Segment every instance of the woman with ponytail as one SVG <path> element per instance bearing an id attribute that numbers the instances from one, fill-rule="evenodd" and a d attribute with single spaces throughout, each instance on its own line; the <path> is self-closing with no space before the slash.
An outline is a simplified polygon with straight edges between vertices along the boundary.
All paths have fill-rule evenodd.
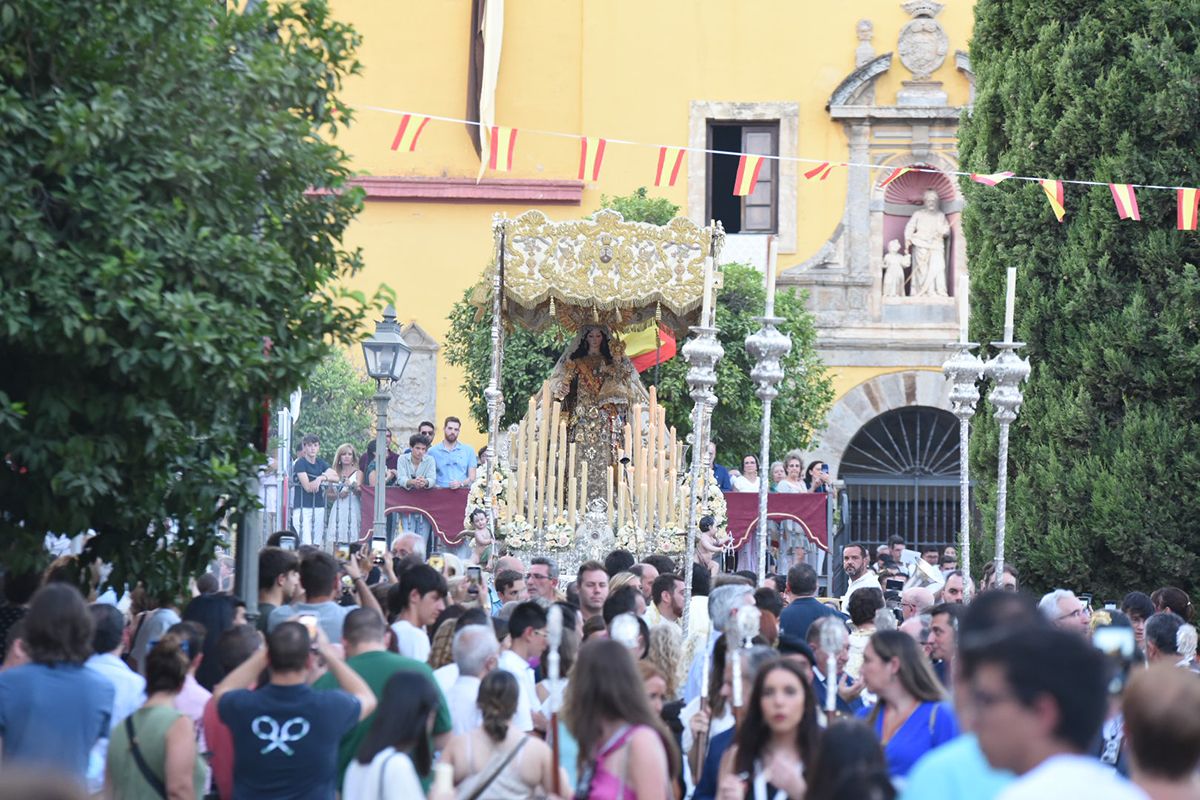
<path id="1" fill-rule="evenodd" d="M 147 700 L 144 705 L 113 729 L 107 756 L 106 796 L 119 800 L 134 800 L 164 798 L 171 800 L 194 800 L 204 795 L 205 769 L 197 750 L 195 729 L 189 716 L 175 709 L 174 704 L 189 674 L 191 660 L 186 650 L 186 642 L 179 634 L 167 633 L 150 651 L 145 660 Z"/>
<path id="2" fill-rule="evenodd" d="M 525 800 L 557 791 L 562 796 L 568 788 L 565 774 L 554 765 L 550 748 L 544 741 L 524 734 L 510 724 L 516 710 L 519 692 L 515 677 L 501 669 L 487 674 L 480 683 L 477 702 L 482 718 L 482 726 L 466 734 L 453 737 L 442 755 L 442 762 L 453 766 L 457 800 Z"/>

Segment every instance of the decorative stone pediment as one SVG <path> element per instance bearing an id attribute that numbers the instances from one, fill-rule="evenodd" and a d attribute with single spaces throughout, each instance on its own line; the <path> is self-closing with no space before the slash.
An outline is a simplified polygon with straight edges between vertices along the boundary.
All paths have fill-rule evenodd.
<path id="1" fill-rule="evenodd" d="M 890 69 L 892 60 L 892 53 L 885 53 L 871 60 L 859 67 L 842 81 L 831 95 L 826 107 L 827 110 L 835 107 L 857 105 L 862 101 L 862 95 L 873 86 L 876 79 Z"/>

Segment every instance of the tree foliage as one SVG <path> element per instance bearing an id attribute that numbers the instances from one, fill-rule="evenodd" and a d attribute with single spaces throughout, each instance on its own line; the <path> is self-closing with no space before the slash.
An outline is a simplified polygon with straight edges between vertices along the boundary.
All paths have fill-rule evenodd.
<path id="1" fill-rule="evenodd" d="M 336 343 L 347 344 L 363 319 L 367 298 L 335 287 L 360 267 L 359 253 L 342 249 L 341 236 L 362 202 L 359 194 L 341 191 L 349 174 L 346 154 L 323 139 L 350 116 L 333 95 L 356 69 L 357 33 L 332 19 L 324 0 L 255 4 L 243 14 L 208 0 L 7 0 L 0 9 L 0 357 L 0 453 L 0 535 L 7 546 L 4 563 L 33 565 L 44 532 L 98 531 L 87 552 L 113 563 L 113 584 L 140 579 L 161 592 L 179 588 L 211 558 L 216 521 L 253 501 L 245 482 L 264 460 L 255 447 L 265 399 L 289 394 Z"/>
<path id="2" fill-rule="evenodd" d="M 303 435 L 314 434 L 320 437 L 322 456 L 331 463 L 337 447 L 344 443 L 353 444 L 358 454 L 362 452 L 366 441 L 372 438 L 374 421 L 372 398 L 375 392 L 374 382 L 361 370 L 352 363 L 344 350 L 336 350 L 321 360 L 302 383 L 301 411 L 295 426 L 294 444 L 298 444 Z"/>
<path id="3" fill-rule="evenodd" d="M 1175 584 L 1195 593 L 1200 587 L 1200 392 L 1200 330 L 1195 313 L 1200 304 L 1200 245 L 1195 234 L 1175 231 L 1175 193 L 1142 189 L 1138 197 L 1143 222 L 1118 220 L 1107 187 L 1066 186 L 1066 222 L 1056 223 L 1037 184 L 1009 182 L 994 189 L 963 183 L 968 201 L 963 220 L 971 259 L 974 334 L 985 337 L 1001 329 L 1005 267 L 1018 266 L 1017 339 L 1025 341 L 1034 372 L 1024 389 L 1025 405 L 1012 429 L 1007 554 L 1038 589 L 1060 584 L 1115 599 L 1125 591 Z M 978 0 L 970 58 L 977 77 L 977 104 L 959 132 L 964 170 L 1075 179 L 1187 186 L 1200 185 L 1199 128 L 1200 35 L 1194 23 L 1200 8 L 1197 1 L 1105 0 L 1093 3 Z M 971 461 L 987 508 L 993 509 L 996 427 L 987 408 L 980 408 Z"/>
<path id="4" fill-rule="evenodd" d="M 717 295 L 717 324 L 725 356 L 718 365 L 718 402 L 711 429 L 722 459 L 737 464 L 744 453 L 759 453 L 761 406 L 749 376 L 753 363 L 745 351 L 745 337 L 760 326 L 753 318 L 762 314 L 766 298 L 762 276 L 755 268 L 737 264 L 723 265 L 724 285 Z M 773 407 L 772 452 L 781 454 L 791 448 L 810 446 L 816 428 L 832 401 L 832 387 L 815 350 L 815 327 L 800 295 L 779 293 L 775 313 L 786 320 L 780 329 L 792 337 L 792 351 L 784 362 L 786 376 Z M 451 311 L 446 353 L 448 362 L 464 369 L 462 389 L 471 402 L 471 416 L 481 428 L 487 428 L 487 408 L 483 393 L 488 384 L 491 366 L 491 302 L 475 305 L 476 290 L 468 290 Z M 517 326 L 506 333 L 501 384 L 507 405 L 502 425 L 517 423 L 526 411 L 527 398 L 539 391 L 570 338 L 559 325 L 536 333 Z M 667 411 L 668 424 L 683 432 L 690 430 L 692 405 L 686 382 L 687 365 L 681 354 L 659 367 L 658 398 Z M 644 188 L 629 196 L 602 199 L 603 205 L 620 211 L 625 219 L 663 224 L 674 217 L 679 208 L 664 199 L 649 198 Z M 654 369 L 641 374 L 646 387 L 655 384 Z"/>

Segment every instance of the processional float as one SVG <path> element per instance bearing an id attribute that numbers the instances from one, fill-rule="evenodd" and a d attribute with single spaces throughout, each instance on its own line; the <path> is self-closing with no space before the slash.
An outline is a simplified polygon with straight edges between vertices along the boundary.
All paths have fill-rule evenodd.
<path id="1" fill-rule="evenodd" d="M 707 454 L 716 360 L 722 355 L 713 324 L 713 302 L 719 275 L 716 265 L 725 234 L 718 223 L 703 228 L 679 217 L 662 226 L 625 221 L 617 211 L 601 210 L 590 219 L 554 222 L 538 211 L 493 219 L 494 259 L 474 298 L 479 308 L 491 307 L 492 363 L 487 400 L 490 466 L 478 489 L 491 502 L 471 502 L 467 507 L 486 506 L 498 538 L 520 556 L 551 555 L 566 574 L 620 546 L 638 554 L 687 552 L 689 590 L 698 519 L 710 513 L 716 519 L 715 534 L 720 538 L 726 519 L 724 498 L 714 480 Z M 691 366 L 688 381 L 695 404 L 689 436 L 670 425 L 653 387 L 647 392 L 624 352 L 621 336 L 661 327 L 682 339 L 690 329 L 694 336 L 682 349 Z M 500 384 L 506 331 L 520 326 L 537 332 L 557 323 L 571 336 L 558 363 L 535 395 L 518 400 L 526 410 L 520 421 L 501 430 L 506 401 Z"/>

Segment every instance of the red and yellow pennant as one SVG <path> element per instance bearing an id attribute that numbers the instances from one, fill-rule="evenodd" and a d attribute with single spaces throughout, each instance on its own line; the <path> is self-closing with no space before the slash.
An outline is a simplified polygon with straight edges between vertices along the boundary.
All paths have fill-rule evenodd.
<path id="1" fill-rule="evenodd" d="M 668 146 L 660 146 L 659 151 L 655 181 L 655 187 L 662 186 L 665 181 L 667 186 L 674 187 L 682 165 L 685 152 L 685 148 Z"/>
<path id="2" fill-rule="evenodd" d="M 415 151 L 418 138 L 430 119 L 428 116 L 408 114 L 404 114 L 401 120 L 391 146 L 392 151 L 403 150 L 409 152 Z"/>
<path id="3" fill-rule="evenodd" d="M 896 168 L 882 181 L 879 188 L 884 188 L 897 179 L 911 171 L 913 168 L 905 166 Z"/>
<path id="4" fill-rule="evenodd" d="M 516 138 L 519 129 L 500 126 L 493 126 L 486 129 L 488 133 L 488 158 L 487 165 L 489 169 L 499 171 L 511 171 Z"/>
<path id="5" fill-rule="evenodd" d="M 759 155 L 749 155 L 743 154 L 740 158 L 733 191 L 734 196 L 748 196 L 753 192 L 758 180 L 764 157 Z"/>
<path id="6" fill-rule="evenodd" d="M 828 177 L 833 167 L 829 162 L 823 162 L 804 173 L 805 178 L 809 180 L 816 178 L 823 181 Z"/>
<path id="7" fill-rule="evenodd" d="M 1061 223 L 1066 215 L 1063 182 L 1059 180 L 1041 179 L 1039 182 L 1048 199 L 1057 220 Z"/>
<path id="8" fill-rule="evenodd" d="M 607 142 L 605 138 L 580 136 L 581 148 L 578 179 L 582 181 L 589 175 L 592 181 L 598 180 Z"/>
<path id="9" fill-rule="evenodd" d="M 644 330 L 620 335 L 625 347 L 625 353 L 639 373 L 670 360 L 677 354 L 677 344 L 674 335 L 664 326 L 656 326 L 652 325 Z"/>
<path id="10" fill-rule="evenodd" d="M 1130 219 L 1137 221 L 1141 220 L 1139 208 L 1133 186 L 1128 184 L 1109 184 L 1119 218 L 1123 220 Z"/>
<path id="11" fill-rule="evenodd" d="M 1177 230 L 1197 230 L 1198 210 L 1200 206 L 1200 189 L 1192 188 L 1182 188 L 1177 190 Z"/>
<path id="12" fill-rule="evenodd" d="M 995 186 L 1014 175 L 1013 171 L 1002 171 L 1002 172 L 987 174 L 972 173 L 969 178 L 973 181 L 990 187 Z"/>

